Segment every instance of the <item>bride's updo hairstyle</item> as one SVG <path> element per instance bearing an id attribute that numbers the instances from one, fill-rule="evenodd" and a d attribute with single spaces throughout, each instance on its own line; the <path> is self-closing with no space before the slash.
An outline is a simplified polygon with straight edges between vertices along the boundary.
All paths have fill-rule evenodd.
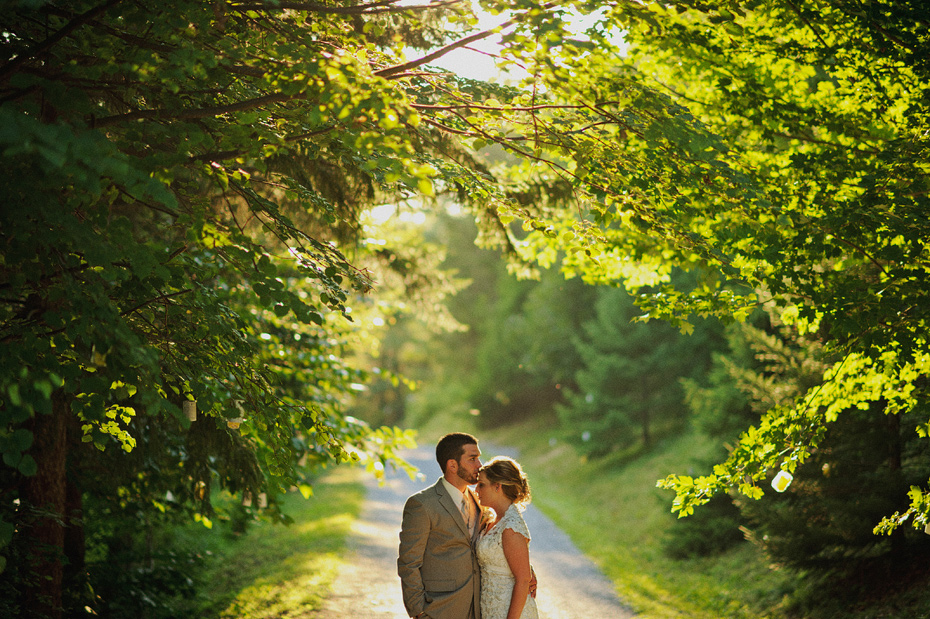
<path id="1" fill-rule="evenodd" d="M 479 471 L 485 473 L 488 481 L 493 484 L 501 484 L 504 495 L 515 504 L 523 507 L 531 501 L 531 494 L 528 480 L 519 463 L 507 456 L 497 456 L 482 466 Z"/>

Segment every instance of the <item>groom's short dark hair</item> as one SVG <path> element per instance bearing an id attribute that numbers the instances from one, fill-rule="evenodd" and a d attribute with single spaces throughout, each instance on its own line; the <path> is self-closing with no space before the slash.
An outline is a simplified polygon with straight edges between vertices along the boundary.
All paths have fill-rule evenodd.
<path id="1" fill-rule="evenodd" d="M 436 458 L 444 474 L 448 460 L 458 460 L 464 452 L 464 446 L 470 444 L 478 445 L 478 440 L 473 436 L 466 433 L 457 432 L 447 434 L 440 438 L 436 447 Z"/>

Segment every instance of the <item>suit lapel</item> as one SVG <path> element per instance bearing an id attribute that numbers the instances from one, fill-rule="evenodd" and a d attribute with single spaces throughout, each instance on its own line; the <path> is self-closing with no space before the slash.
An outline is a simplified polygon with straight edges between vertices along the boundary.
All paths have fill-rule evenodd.
<path id="1" fill-rule="evenodd" d="M 440 504 L 448 511 L 466 537 L 471 537 L 459 507 L 457 499 L 451 496 L 440 478 L 435 487 L 438 495 Z"/>

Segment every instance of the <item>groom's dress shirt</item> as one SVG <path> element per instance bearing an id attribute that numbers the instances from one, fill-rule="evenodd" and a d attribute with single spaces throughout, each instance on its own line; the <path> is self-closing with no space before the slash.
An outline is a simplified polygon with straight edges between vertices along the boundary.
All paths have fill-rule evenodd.
<path id="1" fill-rule="evenodd" d="M 460 490 L 443 477 L 442 482 L 451 496 L 456 500 L 456 503 L 460 510 L 471 535 L 474 533 L 474 529 L 477 509 L 472 498 L 468 487 L 463 491 Z"/>

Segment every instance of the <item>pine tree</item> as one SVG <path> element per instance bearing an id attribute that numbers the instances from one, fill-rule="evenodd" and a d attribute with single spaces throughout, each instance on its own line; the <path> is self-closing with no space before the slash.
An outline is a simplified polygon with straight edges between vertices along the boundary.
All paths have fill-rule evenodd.
<path id="1" fill-rule="evenodd" d="M 478 328 L 482 331 L 481 344 L 476 352 L 477 373 L 471 388 L 473 402 L 481 414 L 482 423 L 487 426 L 511 423 L 532 414 L 543 413 L 562 402 L 564 392 L 572 387 L 580 359 L 572 343 L 585 319 L 590 315 L 594 291 L 579 280 L 564 280 L 561 274 L 552 270 L 542 271 L 539 282 L 518 282 L 501 269 L 498 276 L 496 302 L 486 313 L 485 319 Z"/>
<path id="2" fill-rule="evenodd" d="M 768 492 L 757 502 L 740 496 L 736 499 L 748 538 L 760 547 L 777 563 L 804 574 L 808 580 L 820 586 L 832 581 L 846 588 L 845 595 L 853 594 L 856 583 L 868 582 L 887 568 L 890 561 L 899 561 L 916 548 L 926 544 L 925 535 L 911 530 L 898 529 L 890 538 L 875 536 L 873 530 L 883 515 L 907 508 L 906 489 L 927 478 L 930 468 L 927 464 L 928 448 L 913 427 L 902 429 L 899 415 L 881 415 L 879 403 L 866 410 L 852 409 L 841 412 L 818 450 L 796 468 L 793 482 L 783 494 Z M 770 408 L 791 405 L 821 380 L 828 365 L 819 342 L 801 337 L 772 319 L 773 327 L 735 326 L 728 332 L 731 352 L 716 359 L 710 385 L 702 388 L 692 384 L 688 390 L 688 402 L 698 416 L 698 426 L 725 440 L 733 440 L 741 423 L 743 432 Z"/>
<path id="3" fill-rule="evenodd" d="M 656 438 L 681 428 L 687 418 L 680 379 L 699 375 L 708 367 L 715 330 L 702 324 L 691 336 L 684 336 L 666 323 L 633 322 L 639 313 L 631 297 L 623 290 L 606 288 L 599 291 L 595 307 L 595 317 L 583 325 L 583 335 L 574 342 L 584 366 L 576 375 L 578 389 L 567 396 L 568 403 L 558 409 L 562 422 L 585 452 L 598 456 L 639 443 L 648 449 Z"/>

